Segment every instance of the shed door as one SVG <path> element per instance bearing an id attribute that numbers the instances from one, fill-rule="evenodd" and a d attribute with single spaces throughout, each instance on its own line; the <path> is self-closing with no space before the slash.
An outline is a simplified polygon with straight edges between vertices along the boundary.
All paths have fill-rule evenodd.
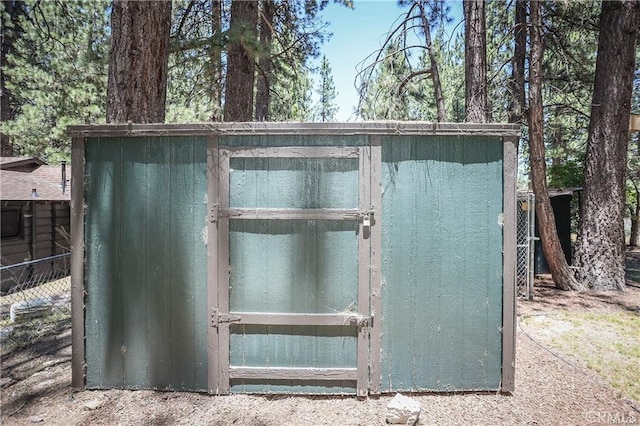
<path id="1" fill-rule="evenodd" d="M 210 161 L 220 183 L 217 194 L 211 193 L 211 237 L 217 237 L 217 286 L 211 299 L 210 368 L 210 390 L 214 393 L 244 392 L 351 393 L 366 395 L 369 387 L 369 329 L 371 322 L 369 295 L 370 234 L 374 219 L 371 209 L 369 147 L 216 147 L 213 141 Z"/>

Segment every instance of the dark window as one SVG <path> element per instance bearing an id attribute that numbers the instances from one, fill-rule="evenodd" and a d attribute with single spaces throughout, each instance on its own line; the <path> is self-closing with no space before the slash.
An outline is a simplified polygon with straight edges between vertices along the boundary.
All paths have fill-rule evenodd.
<path id="1" fill-rule="evenodd" d="M 21 236 L 22 232 L 22 223 L 20 211 L 19 209 L 1 209 L 1 239 L 15 238 Z"/>

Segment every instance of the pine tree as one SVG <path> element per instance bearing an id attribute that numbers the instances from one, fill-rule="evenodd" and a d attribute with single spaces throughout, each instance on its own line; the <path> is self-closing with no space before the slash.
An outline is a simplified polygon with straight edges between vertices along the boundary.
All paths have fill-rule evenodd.
<path id="1" fill-rule="evenodd" d="M 337 95 L 329 62 L 325 55 L 323 56 L 319 71 L 319 87 L 317 93 L 319 96 L 318 103 L 316 109 L 317 119 L 323 122 L 331 121 L 333 120 L 338 109 L 337 105 L 335 103 L 335 99 Z"/>
<path id="2" fill-rule="evenodd" d="M 166 122 L 189 122 L 222 121 L 222 99 L 224 76 L 224 66 L 222 54 L 225 47 L 225 29 L 228 23 L 228 11 L 222 1 L 214 0 L 173 0 L 173 15 L 172 22 L 167 90 Z"/>
<path id="3" fill-rule="evenodd" d="M 271 87 L 273 93 L 270 99 L 270 110 L 269 120 L 276 121 L 309 121 L 313 120 L 312 83 L 310 76 L 311 71 L 305 67 L 295 67 L 285 64 L 281 64 L 278 69 L 278 73 L 273 76 L 277 77 L 273 80 Z"/>
<path id="4" fill-rule="evenodd" d="M 467 0 L 463 2 L 463 9 L 465 20 L 465 81 L 466 121 L 481 123 L 486 122 L 488 118 L 487 104 L 486 51 L 486 43 L 485 4 L 484 0 Z"/>
<path id="5" fill-rule="evenodd" d="M 447 121 L 446 97 L 444 93 L 447 80 L 442 78 L 443 70 L 441 66 L 442 55 L 441 44 L 442 31 L 447 19 L 448 8 L 443 0 L 438 0 L 429 2 L 422 0 L 399 0 L 399 6 L 408 8 L 398 20 L 398 24 L 388 33 L 380 49 L 366 59 L 369 63 L 364 66 L 357 76 L 360 96 L 359 114 L 366 119 L 384 118 L 389 119 Z M 417 35 L 422 39 L 417 43 L 407 41 Z M 435 31 L 435 39 L 431 34 Z"/>
<path id="6" fill-rule="evenodd" d="M 14 118 L 2 123 L 2 131 L 11 138 L 16 155 L 39 156 L 52 163 L 70 157 L 70 140 L 66 134 L 67 125 L 102 122 L 105 118 L 105 104 L 106 76 L 109 44 L 108 15 L 109 0 L 77 0 L 61 2 L 44 2 L 32 0 L 23 2 L 25 14 L 20 17 L 19 24 L 23 32 L 21 37 L 15 42 L 13 51 L 7 55 L 7 62 L 2 64 L 7 86 L 14 96 L 16 109 Z"/>
<path id="7" fill-rule="evenodd" d="M 107 92 L 107 121 L 111 122 L 164 123 L 171 19 L 171 0 L 166 0 L 151 2 L 140 2 L 132 0 L 114 0 L 111 17 L 111 45 L 109 57 L 109 68 Z"/>
<path id="8" fill-rule="evenodd" d="M 0 122 L 5 122 L 14 118 L 16 107 L 15 98 L 7 87 L 6 84 L 7 77 L 5 71 L 8 55 L 13 53 L 16 42 L 22 35 L 23 31 L 20 24 L 21 18 L 25 12 L 23 2 L 13 0 L 11 1 L 0 2 L 0 99 Z M 9 136 L 4 133 L 0 132 L 0 144 L 2 156 L 13 156 L 13 148 Z"/>
<path id="9" fill-rule="evenodd" d="M 630 114 L 637 40 L 640 26 L 640 2 L 609 1 L 602 4 L 599 29 L 599 38 L 586 160 L 584 200 L 579 238 L 577 243 L 576 256 L 580 279 L 590 288 L 596 290 L 625 290 L 625 261 L 623 216 L 625 196 L 626 160 L 629 139 L 628 118 Z"/>

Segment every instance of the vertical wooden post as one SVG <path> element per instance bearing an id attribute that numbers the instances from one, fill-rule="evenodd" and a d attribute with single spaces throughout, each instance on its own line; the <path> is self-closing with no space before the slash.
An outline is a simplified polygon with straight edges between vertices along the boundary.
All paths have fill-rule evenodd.
<path id="1" fill-rule="evenodd" d="M 212 325 L 212 312 L 219 307 L 218 286 L 218 259 L 218 226 L 213 213 L 217 211 L 219 200 L 219 176 L 218 135 L 210 135 L 207 139 L 207 214 L 208 219 L 207 228 L 207 307 L 208 323 L 207 327 L 208 357 L 208 392 L 214 394 L 218 393 L 219 351 L 218 330 Z"/>
<path id="2" fill-rule="evenodd" d="M 71 294 L 72 316 L 72 386 L 76 389 L 83 389 L 85 382 L 84 309 L 84 192 L 85 142 L 84 138 L 75 136 L 72 140 L 72 164 L 71 213 L 71 279 L 72 285 Z"/>
<path id="3" fill-rule="evenodd" d="M 30 202 L 32 218 L 31 219 L 31 237 L 30 241 L 31 253 L 31 260 L 35 260 L 38 259 L 37 250 L 37 225 L 38 217 L 37 206 L 37 202 L 35 199 Z"/>
<path id="4" fill-rule="evenodd" d="M 512 392 L 515 387 L 515 361 L 516 307 L 516 255 L 517 251 L 516 232 L 516 191 L 517 169 L 517 154 L 516 145 L 519 139 L 510 137 L 511 138 L 503 138 L 503 253 L 503 316 L 502 339 L 502 365 L 501 392 Z"/>
<path id="5" fill-rule="evenodd" d="M 218 232 L 218 307 L 220 313 L 229 313 L 229 302 L 229 217 L 218 216 L 217 220 Z M 217 327 L 218 339 L 218 371 L 217 394 L 228 394 L 230 390 L 229 363 L 229 346 L 230 342 L 229 323 L 219 323 Z M 218 200 L 218 209 L 226 212 L 229 208 L 229 182 L 230 160 L 228 151 L 219 151 L 218 166 L 219 173 L 218 180 L 219 189 Z"/>
<path id="6" fill-rule="evenodd" d="M 370 217 L 365 216 L 359 223 L 358 254 L 358 300 L 357 304 L 358 314 L 361 318 L 370 317 L 370 256 L 371 226 Z M 358 335 L 357 346 L 357 380 L 356 384 L 358 397 L 367 397 L 369 385 L 369 349 L 370 323 L 358 323 L 357 328 Z M 358 181 L 359 195 L 358 207 L 361 212 L 365 212 L 371 210 L 370 189 L 370 146 L 360 147 Z"/>
<path id="7" fill-rule="evenodd" d="M 51 256 L 55 256 L 56 252 L 56 229 L 57 221 L 56 206 L 56 202 L 52 200 L 51 205 L 51 224 L 52 222 L 51 231 L 51 245 L 52 243 L 51 252 Z M 52 270 L 54 267 L 56 261 L 52 261 Z"/>
<path id="8" fill-rule="evenodd" d="M 374 211 L 370 240 L 371 247 L 370 302 L 372 321 L 370 332 L 370 394 L 381 394 L 381 341 L 382 331 L 381 327 L 382 311 L 381 293 L 382 289 L 381 253 L 382 249 L 382 211 L 381 188 L 381 170 L 382 164 L 381 135 L 370 135 L 371 157 L 370 165 L 371 169 L 370 178 L 371 206 Z"/>

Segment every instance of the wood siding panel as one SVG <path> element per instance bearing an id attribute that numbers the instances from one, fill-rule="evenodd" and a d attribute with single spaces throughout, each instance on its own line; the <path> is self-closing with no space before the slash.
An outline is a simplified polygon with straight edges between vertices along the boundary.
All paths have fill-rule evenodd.
<path id="1" fill-rule="evenodd" d="M 172 242 L 169 237 L 171 225 L 171 204 L 166 200 L 171 197 L 166 194 L 171 182 L 171 158 L 170 151 L 165 139 L 152 139 L 147 142 L 148 146 L 147 159 L 147 192 L 154 195 L 147 198 L 147 219 L 148 225 L 146 230 L 147 248 L 146 266 L 147 270 L 147 304 L 146 321 L 147 327 L 149 351 L 153 356 L 149 357 L 147 368 L 150 386 L 158 389 L 171 388 L 171 360 L 172 341 L 170 332 L 171 328 L 171 250 Z"/>
<path id="2" fill-rule="evenodd" d="M 71 363 L 72 385 L 74 389 L 79 390 L 84 388 L 86 383 L 85 340 L 86 327 L 85 320 L 85 245 L 84 234 L 85 178 L 85 138 L 73 137 L 72 142 L 72 180 L 71 191 L 72 195 L 71 210 L 71 244 L 72 250 L 70 266 L 71 271 L 71 300 L 72 316 L 71 320 L 72 332 L 72 358 Z"/>
<path id="3" fill-rule="evenodd" d="M 86 149 L 88 179 L 86 190 L 87 302 L 86 308 L 87 372 L 87 387 L 162 388 L 203 391 L 207 389 L 206 308 L 206 249 L 203 237 L 206 215 L 206 141 L 202 138 L 132 138 L 89 140 Z"/>
<path id="4" fill-rule="evenodd" d="M 357 189 L 358 159 L 313 159 L 291 158 L 230 158 L 230 180 L 231 190 L 230 206 L 240 208 L 261 208 L 350 209 L 358 208 L 358 193 Z"/>
<path id="5" fill-rule="evenodd" d="M 237 150 L 232 150 L 229 200 L 231 205 L 229 256 L 231 269 L 230 282 L 230 311 L 249 311 L 257 319 L 261 313 L 284 313 L 283 321 L 276 320 L 277 325 L 232 324 L 230 344 L 231 370 L 247 367 L 310 368 L 355 368 L 357 364 L 357 327 L 347 320 L 346 315 L 358 316 L 358 224 L 359 194 L 358 189 L 359 159 L 336 154 L 331 158 L 301 158 L 294 149 L 275 151 L 279 158 L 233 158 Z M 232 373 L 231 392 L 355 393 L 353 377 L 336 377 L 316 383 L 316 377 L 307 377 L 307 381 L 295 380 L 291 377 L 235 377 Z M 359 144 L 366 142 L 365 138 L 332 138 L 312 136 L 291 136 L 274 138 L 244 137 L 221 138 L 220 144 L 230 146 L 303 146 Z M 343 323 L 332 325 L 316 323 L 316 314 L 345 314 Z M 308 325 L 291 323 L 285 316 L 295 314 L 311 319 Z M 234 217 L 232 213 L 264 208 L 267 213 L 245 216 Z M 336 148 L 315 152 L 314 157 L 328 156 Z M 338 149 L 352 157 L 355 150 L 347 147 Z M 285 158 L 288 151 L 295 152 L 294 158 Z M 368 295 L 363 309 L 368 312 Z M 362 270 L 368 271 L 368 261 Z"/>
<path id="6" fill-rule="evenodd" d="M 297 368 L 356 368 L 357 340 L 355 326 L 286 326 L 235 325 L 231 325 L 231 367 L 266 367 Z M 275 393 L 284 392 L 329 394 L 355 393 L 354 383 L 339 381 L 333 383 L 283 382 L 272 376 L 271 380 L 267 379 L 257 381 L 237 379 L 231 382 L 231 392 L 271 392 Z"/>
<path id="7" fill-rule="evenodd" d="M 122 220 L 120 224 L 122 239 L 121 253 L 122 277 L 122 286 L 121 291 L 123 328 L 122 333 L 123 383 L 124 388 L 149 388 L 147 369 L 150 355 L 147 351 L 147 338 L 146 315 L 149 305 L 140 301 L 147 300 L 147 266 L 146 259 L 148 248 L 146 236 L 148 223 L 146 199 L 150 196 L 147 190 L 147 143 L 143 141 L 132 141 L 123 148 L 122 178 L 123 186 L 119 188 L 122 205 Z"/>
<path id="8" fill-rule="evenodd" d="M 231 295 L 231 311 L 309 313 L 333 313 L 355 309 L 357 301 L 357 223 L 336 221 L 300 221 L 232 220 L 230 225 Z"/>
<path id="9" fill-rule="evenodd" d="M 502 141 L 498 138 L 416 137 L 383 137 L 383 306 L 382 391 L 459 390 L 496 390 L 500 385 L 502 306 L 502 229 L 499 223 L 502 210 Z"/>
<path id="10" fill-rule="evenodd" d="M 170 238 L 171 244 L 171 327 L 170 331 L 172 338 L 172 385 L 178 389 L 207 391 L 208 387 L 207 380 L 207 347 L 206 340 L 208 323 L 207 306 L 206 231 L 207 218 L 206 201 L 206 190 L 207 142 L 205 138 L 177 138 L 171 138 L 171 175 L 170 192 L 171 216 Z"/>
<path id="11" fill-rule="evenodd" d="M 29 243 L 22 239 L 17 240 L 2 242 L 2 265 L 8 265 L 16 263 L 20 263 L 24 261 L 29 257 L 28 254 L 30 247 Z M 17 258 L 21 259 L 18 262 L 10 261 L 9 258 L 13 259 Z"/>
<path id="12" fill-rule="evenodd" d="M 121 214 L 122 202 L 121 198 L 122 176 L 122 142 L 118 139 L 99 138 L 87 140 L 85 160 L 87 179 L 85 183 L 85 261 L 87 266 L 85 272 L 85 289 L 86 293 L 85 312 L 85 330 L 86 384 L 88 388 L 118 388 L 123 386 L 122 329 L 122 283 L 121 270 L 122 266 L 120 229 L 122 222 Z"/>

